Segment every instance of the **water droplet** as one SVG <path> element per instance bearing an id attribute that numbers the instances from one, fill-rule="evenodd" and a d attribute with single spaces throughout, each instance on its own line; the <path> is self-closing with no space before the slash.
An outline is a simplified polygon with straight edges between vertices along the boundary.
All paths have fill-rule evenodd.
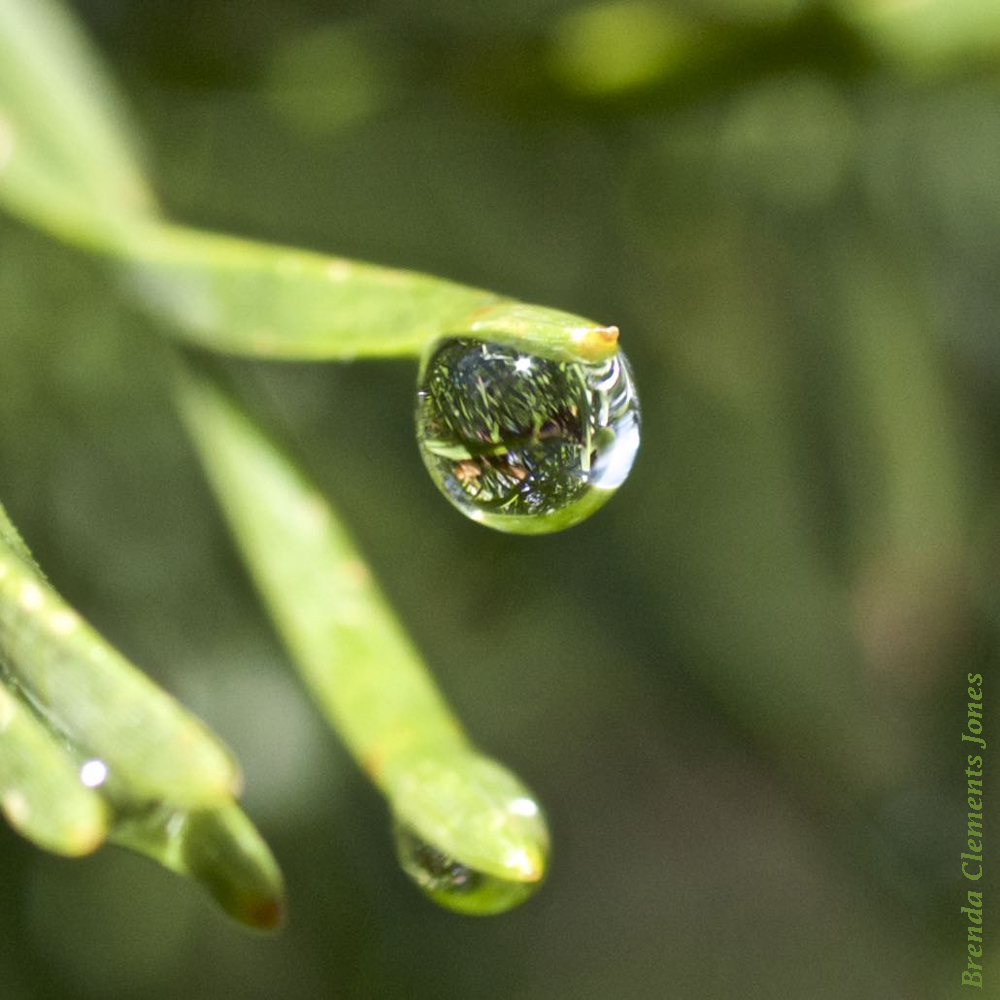
<path id="1" fill-rule="evenodd" d="M 504 912 L 520 904 L 532 895 L 541 883 L 541 879 L 523 880 L 512 878 L 504 878 L 477 870 L 444 853 L 423 839 L 408 826 L 397 820 L 394 829 L 398 861 L 404 870 L 430 898 L 444 907 L 462 913 L 478 915 L 489 915 Z M 512 860 L 511 871 L 517 870 L 517 866 Z"/>
<path id="2" fill-rule="evenodd" d="M 422 364 L 417 401 L 417 434 L 422 457 L 434 481 L 449 500 L 468 517 L 502 531 L 534 534 L 560 530 L 580 522 L 604 504 L 627 477 L 638 449 L 640 424 L 638 402 L 629 365 L 622 352 L 600 362 L 559 361 L 530 355 L 509 346 L 458 338 L 436 345 Z"/>
<path id="3" fill-rule="evenodd" d="M 86 786 L 92 788 L 97 788 L 104 784 L 108 776 L 108 765 L 102 760 L 94 758 L 85 761 L 81 766 L 79 772 L 80 781 Z"/>

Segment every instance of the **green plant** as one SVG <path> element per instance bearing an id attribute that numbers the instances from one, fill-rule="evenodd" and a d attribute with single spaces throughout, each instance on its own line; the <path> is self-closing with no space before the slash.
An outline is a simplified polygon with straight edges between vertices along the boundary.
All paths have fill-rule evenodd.
<path id="1" fill-rule="evenodd" d="M 595 509 L 625 477 L 637 444 L 638 416 L 628 370 L 617 349 L 618 329 L 434 278 L 179 227 L 161 216 L 130 144 L 121 104 L 73 24 L 54 0 L 0 0 L 0 204 L 32 226 L 118 262 L 142 304 L 166 320 L 172 336 L 212 351 L 269 358 L 426 357 L 443 340 L 486 345 L 510 361 L 493 382 L 480 370 L 447 384 L 419 428 L 441 476 L 461 485 L 490 481 L 529 499 L 514 506 L 506 498 L 481 519 L 503 529 L 532 532 L 567 527 Z M 526 898 L 544 875 L 549 838 L 537 800 L 507 769 L 475 752 L 451 715 L 326 500 L 261 431 L 206 361 L 179 350 L 174 374 L 178 407 L 261 594 L 310 689 L 357 759 L 392 804 L 401 864 L 432 898 L 462 912 L 497 913 Z M 274 927 L 281 913 L 281 876 L 268 848 L 235 803 L 240 776 L 228 753 L 202 725 L 122 658 L 50 587 L 6 514 L 0 515 L 0 804 L 11 824 L 40 846 L 68 854 L 86 853 L 108 838 L 202 882 L 234 917 L 255 927 Z M 509 371 L 527 377 L 535 357 L 545 374 L 533 390 L 510 402 Z M 451 411 L 471 418 L 446 442 L 437 439 Z M 615 473 L 601 481 L 602 462 Z"/>

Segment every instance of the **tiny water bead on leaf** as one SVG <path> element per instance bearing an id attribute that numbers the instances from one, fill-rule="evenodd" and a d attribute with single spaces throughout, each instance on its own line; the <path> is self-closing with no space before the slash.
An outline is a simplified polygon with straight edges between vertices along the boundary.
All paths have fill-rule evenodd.
<path id="1" fill-rule="evenodd" d="M 401 867 L 420 887 L 426 894 L 441 906 L 464 914 L 477 915 L 492 915 L 504 912 L 517 906 L 533 894 L 541 884 L 539 880 L 527 881 L 499 877 L 473 868 L 451 857 L 421 838 L 409 827 L 397 820 L 394 826 L 397 855 Z"/>
<path id="2" fill-rule="evenodd" d="M 468 339 L 455 339 L 436 344 L 424 360 L 419 379 L 416 422 L 420 452 L 434 482 L 455 506 L 472 519 L 502 531 L 526 534 L 548 533 L 575 525 L 603 505 L 628 476 L 639 444 L 639 407 L 630 368 L 622 352 L 597 362 L 558 360 L 527 354 L 511 346 Z"/>
<path id="3" fill-rule="evenodd" d="M 397 855 L 402 868 L 431 899 L 447 908 L 467 914 L 486 915 L 500 913 L 519 905 L 537 890 L 545 876 L 548 863 L 550 840 L 546 820 L 535 795 L 506 766 L 469 748 L 458 746 L 409 754 L 397 761 L 385 776 L 386 790 L 394 815 Z"/>

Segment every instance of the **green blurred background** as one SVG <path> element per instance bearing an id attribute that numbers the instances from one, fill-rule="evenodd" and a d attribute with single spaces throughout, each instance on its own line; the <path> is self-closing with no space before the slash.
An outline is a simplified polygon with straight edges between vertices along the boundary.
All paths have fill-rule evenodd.
<path id="1" fill-rule="evenodd" d="M 993 942 L 997 753 L 987 750 L 987 878 L 974 887 L 959 874 L 965 842 L 965 674 L 985 672 L 987 740 L 1000 738 L 994 667 L 1000 599 L 993 571 L 1000 548 L 1000 286 L 1000 6 L 983 0 L 813 4 L 788 0 L 390 2 L 78 0 L 73 4 L 125 86 L 166 206 L 186 222 L 434 273 L 620 324 L 644 403 L 644 442 L 630 482 L 594 520 L 556 537 L 493 535 L 456 515 L 426 478 L 412 438 L 413 363 L 233 364 L 247 391 L 338 505 L 459 713 L 481 745 L 525 776 L 547 805 L 556 844 L 550 880 L 528 905 L 498 919 L 466 919 L 433 908 L 395 867 L 385 810 L 302 693 L 253 596 L 168 403 L 159 335 L 107 267 L 0 217 L 0 481 L 7 506 L 58 587 L 114 642 L 209 721 L 234 747 L 247 771 L 246 808 L 274 847 L 288 879 L 292 919 L 278 938 L 251 937 L 219 915 L 195 887 L 113 847 L 81 862 L 48 857 L 0 828 L 0 998 L 346 998 L 934 998 L 964 995 L 966 889 L 987 891 L 987 943 Z M 981 996 L 1000 996 L 994 943 Z"/>

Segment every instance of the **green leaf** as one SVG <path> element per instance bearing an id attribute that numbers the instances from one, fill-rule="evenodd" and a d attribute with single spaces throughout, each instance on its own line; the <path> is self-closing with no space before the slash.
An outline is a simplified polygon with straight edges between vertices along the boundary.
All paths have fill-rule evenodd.
<path id="1" fill-rule="evenodd" d="M 469 743 L 329 503 L 209 376 L 188 369 L 179 382 L 178 402 L 207 473 L 262 597 L 304 680 L 362 768 L 385 793 L 398 820 L 442 855 L 478 872 L 514 883 L 537 883 L 544 873 L 548 844 L 546 827 L 533 797 L 520 780 L 497 763 L 479 755 Z"/>
<path id="2" fill-rule="evenodd" d="M 24 196 L 41 204 L 51 198 L 92 208 L 94 221 L 127 219 L 155 210 L 131 140 L 125 107 L 76 23 L 62 5 L 51 0 L 0 0 L 0 169 L 24 162 L 32 166 L 18 174 Z M 32 179 L 38 180 L 38 192 L 32 192 Z"/>
<path id="3" fill-rule="evenodd" d="M 116 256 L 124 263 L 138 298 L 156 315 L 168 320 L 175 335 L 215 350 L 252 356 L 295 359 L 418 356 L 441 337 L 475 336 L 513 344 L 529 352 L 557 358 L 595 360 L 614 354 L 619 331 L 572 314 L 516 302 L 495 294 L 426 275 L 183 228 L 160 220 L 132 149 L 121 104 L 84 39 L 62 8 L 48 0 L 0 0 L 0 205 L 64 241 Z"/>
<path id="4" fill-rule="evenodd" d="M 230 353 L 289 359 L 419 356 L 441 337 L 472 336 L 515 344 L 536 353 L 558 357 L 601 357 L 615 352 L 618 331 L 568 313 L 506 300 L 494 294 L 414 272 L 393 269 L 174 226 L 153 224 L 134 232 L 125 249 L 110 247 L 132 264 L 133 286 L 140 299 L 160 315 L 170 318 L 181 336 L 205 347 Z"/>
<path id="5" fill-rule="evenodd" d="M 81 783 L 77 767 L 49 732 L 6 686 L 0 685 L 0 810 L 12 826 L 38 846 L 60 854 L 81 855 L 93 850 L 103 841 L 107 827 L 107 812 L 103 801 L 99 795 Z"/>
<path id="6" fill-rule="evenodd" d="M 72 746 L 80 758 L 93 757 L 105 762 L 116 780 L 129 788 L 133 798 L 169 801 L 190 806 L 211 805 L 225 800 L 237 790 L 240 780 L 233 758 L 195 718 L 120 655 L 63 600 L 33 564 L 24 559 L 24 543 L 14 539 L 8 518 L 0 518 L 0 657 L 11 682 L 39 716 Z"/>
<path id="7" fill-rule="evenodd" d="M 281 873 L 264 841 L 232 799 L 240 779 L 232 759 L 202 724 L 115 652 L 67 606 L 46 581 L 12 522 L 0 505 L 0 809 L 14 828 L 42 848 L 74 856 L 94 850 L 105 838 L 149 856 L 165 866 L 203 884 L 229 914 L 248 926 L 268 930 L 279 925 L 284 904 Z M 96 765 L 96 777 L 88 778 L 83 768 Z"/>
<path id="8" fill-rule="evenodd" d="M 284 888 L 280 870 L 270 850 L 250 821 L 234 803 L 228 803 L 215 809 L 184 811 L 165 804 L 125 815 L 116 822 L 109 838 L 117 844 L 146 855 L 169 869 L 198 881 L 227 913 L 242 924 L 260 930 L 275 930 L 283 920 Z"/>

